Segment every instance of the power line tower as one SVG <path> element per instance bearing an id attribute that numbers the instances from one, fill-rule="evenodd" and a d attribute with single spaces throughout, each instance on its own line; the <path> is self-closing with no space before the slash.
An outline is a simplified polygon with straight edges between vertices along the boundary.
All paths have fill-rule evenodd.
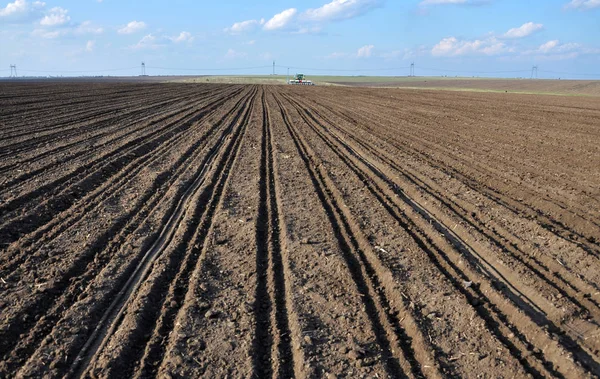
<path id="1" fill-rule="evenodd" d="M 272 75 L 275 75 L 275 61 L 273 61 L 273 70 Z"/>
<path id="2" fill-rule="evenodd" d="M 538 66 L 536 65 L 537 66 L 533 66 L 532 69 L 531 75 L 531 79 L 537 79 L 538 77 Z"/>
<path id="3" fill-rule="evenodd" d="M 410 71 L 410 75 L 408 76 L 413 77 L 415 76 L 415 66 L 414 61 L 412 64 L 411 62 Z"/>
<path id="4" fill-rule="evenodd" d="M 13 64 L 11 64 L 10 67 L 10 77 L 13 78 L 13 77 L 16 78 L 17 76 L 17 66 Z"/>
<path id="5" fill-rule="evenodd" d="M 142 62 L 141 65 L 141 76 L 146 76 L 146 69 L 145 62 Z"/>

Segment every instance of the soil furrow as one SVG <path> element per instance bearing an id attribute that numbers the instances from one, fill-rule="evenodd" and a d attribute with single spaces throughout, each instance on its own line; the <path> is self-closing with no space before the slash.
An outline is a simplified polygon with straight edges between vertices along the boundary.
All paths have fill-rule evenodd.
<path id="1" fill-rule="evenodd" d="M 73 119 L 78 125 L 76 130 L 71 136 L 58 132 L 59 136 L 54 140 L 61 142 L 54 145 L 55 147 L 46 150 L 42 153 L 39 153 L 38 146 L 43 144 L 27 144 L 20 150 L 12 148 L 8 148 L 11 155 L 22 153 L 18 155 L 20 157 L 28 152 L 32 155 L 28 158 L 10 162 L 10 164 L 0 168 L 0 173 L 10 171 L 16 165 L 23 167 L 34 165 L 37 162 L 42 162 L 53 156 L 60 152 L 63 157 L 65 155 L 63 150 L 70 149 L 84 145 L 92 146 L 96 145 L 95 141 L 100 140 L 105 137 L 109 137 L 122 130 L 127 128 L 127 126 L 117 124 L 129 122 L 140 125 L 144 120 L 156 115 L 143 116 L 146 110 L 156 110 L 157 108 L 172 107 L 181 112 L 182 103 L 188 103 L 193 97 L 192 93 L 180 97 L 143 106 L 137 110 L 108 118 L 92 121 L 82 122 L 85 121 L 78 118 Z M 73 156 L 69 156 L 53 163 L 54 164 L 59 164 L 73 158 Z M 54 141 L 44 141 L 43 146 L 47 147 Z M 136 131 L 135 129 L 122 136 L 122 138 Z M 107 143 L 112 143 L 115 139 L 107 141 Z M 8 185 L 3 183 L 2 188 Z M 33 137 L 38 142 L 38 137 Z M 108 124 L 108 128 L 103 126 Z M 68 142 L 74 139 L 74 142 Z M 13 181 L 19 180 L 14 178 Z"/>
<path id="2" fill-rule="evenodd" d="M 363 297 L 363 301 L 378 343 L 382 350 L 382 360 L 388 371 L 388 375 L 392 377 L 412 375 L 416 377 L 422 376 L 420 365 L 416 361 L 412 352 L 405 346 L 399 346 L 398 337 L 394 334 L 395 327 L 389 323 L 398 320 L 390 313 L 386 313 L 385 309 L 389 309 L 389 303 L 383 294 L 376 291 L 379 283 L 376 277 L 369 277 L 369 267 L 365 267 L 365 261 L 358 258 L 365 255 L 357 244 L 357 240 L 342 213 L 339 203 L 340 199 L 336 199 L 326 184 L 322 172 L 318 170 L 319 164 L 311 159 L 315 155 L 310 153 L 307 146 L 294 128 L 289 120 L 284 106 L 277 100 L 287 128 L 310 175 L 323 206 L 326 211 L 338 242 L 356 286 Z M 408 355 L 399 354 L 401 351 Z"/>
<path id="3" fill-rule="evenodd" d="M 258 377 L 277 377 L 286 378 L 293 377 L 294 359 L 291 344 L 291 332 L 289 327 L 288 312 L 286 306 L 286 297 L 285 280 L 281 252 L 280 230 L 277 197 L 275 190 L 275 179 L 273 169 L 273 160 L 271 126 L 268 108 L 265 98 L 266 94 L 262 93 L 262 130 L 259 202 L 256 236 L 257 245 L 256 264 L 257 277 L 256 300 L 254 307 L 256 322 L 254 349 L 254 374 Z M 275 358 L 266 360 L 264 356 L 271 356 Z M 270 366 L 275 361 L 275 367 Z"/>
<path id="4" fill-rule="evenodd" d="M 248 107 L 231 122 L 232 128 L 239 123 L 238 129 L 233 134 L 229 147 L 224 149 L 222 161 L 216 168 L 209 183 L 199 196 L 197 213 L 186 226 L 188 229 L 182 239 L 181 246 L 176 247 L 174 251 L 181 251 L 184 256 L 176 277 L 172 280 L 166 295 L 161 304 L 152 302 L 145 307 L 151 311 L 160 309 L 160 313 L 153 316 L 142 316 L 144 320 L 154 330 L 147 344 L 139 365 L 134 376 L 143 378 L 157 376 L 159 367 L 167 347 L 169 337 L 175 327 L 175 319 L 184 302 L 195 267 L 204 259 L 206 240 L 211 231 L 215 215 L 220 206 L 225 191 L 228 185 L 232 168 L 236 162 L 246 131 L 247 123 L 253 109 L 256 92 L 248 102 Z M 120 360 L 131 361 L 135 360 L 120 358 Z M 169 279 L 163 281 L 169 284 Z M 117 372 L 122 372 L 117 366 Z"/>
<path id="5" fill-rule="evenodd" d="M 600 376 L 600 132 L 596 126 L 600 105 L 594 98 L 336 86 L 278 86 L 204 83 L 204 78 L 160 78 L 13 80 L 0 83 L 0 330 L 0 377 L 162 377 L 359 378 L 526 377 L 591 378 Z"/>
<path id="6" fill-rule="evenodd" d="M 128 303 L 150 272 L 154 261 L 166 248 L 170 243 L 181 222 L 187 210 L 189 200 L 204 183 L 205 176 L 226 140 L 227 135 L 232 132 L 233 123 L 227 133 L 221 136 L 217 145 L 212 148 L 206 156 L 206 160 L 201 170 L 187 189 L 179 201 L 176 208 L 161 231 L 157 240 L 145 254 L 143 258 L 104 314 L 99 323 L 75 360 L 71 370 L 76 376 L 81 376 L 94 366 L 95 360 L 119 325 L 124 314 Z M 232 146 L 238 139 L 242 129 L 240 127 L 225 150 L 230 151 Z"/>
<path id="7" fill-rule="evenodd" d="M 513 199 L 508 195 L 501 193 L 482 182 L 472 178 L 446 162 L 428 153 L 421 151 L 412 144 L 402 140 L 399 145 L 393 144 L 398 138 L 393 136 L 390 141 L 394 147 L 404 151 L 411 151 L 423 158 L 434 167 L 438 167 L 446 172 L 450 175 L 459 179 L 473 190 L 481 192 L 499 205 L 512 210 L 517 214 L 525 214 L 530 218 L 535 219 L 541 227 L 558 236 L 579 246 L 595 256 L 600 255 L 600 249 L 589 240 L 594 236 L 584 236 L 559 220 L 552 217 L 552 212 L 544 211 L 517 199 Z M 436 151 L 437 146 L 429 142 L 424 138 L 402 132 L 402 136 L 407 140 L 412 140 L 416 146 L 422 145 L 428 148 L 428 151 Z M 372 127 L 368 127 L 369 131 L 384 139 L 384 134 L 380 131 L 387 129 L 381 122 L 374 120 L 375 116 L 371 116 L 372 124 L 376 125 L 381 129 L 377 130 Z M 331 111 L 346 119 L 356 125 L 356 121 L 347 115 L 330 108 Z M 370 111 L 362 113 L 361 117 L 366 117 L 372 113 Z M 464 159 L 454 158 L 465 163 L 462 164 L 468 164 Z"/>
<path id="8" fill-rule="evenodd" d="M 82 217 L 97 204 L 111 194 L 111 188 L 117 189 L 135 175 L 146 165 L 151 165 L 154 160 L 160 159 L 160 152 L 165 151 L 185 137 L 184 133 L 172 132 L 164 136 L 170 139 L 163 140 L 156 140 L 149 146 L 136 147 L 133 153 L 125 154 L 122 167 L 127 169 L 118 170 L 114 164 L 109 165 L 114 174 L 91 172 L 92 178 L 98 180 L 99 188 L 94 188 L 94 184 L 88 186 L 85 181 L 74 184 L 77 194 L 76 196 L 69 192 L 62 194 L 67 199 L 67 203 L 57 201 L 58 206 L 62 206 L 59 210 L 53 209 L 53 211 L 69 211 L 71 215 L 70 219 L 62 220 L 62 218 L 47 220 L 51 222 L 45 224 L 43 219 L 36 220 L 36 223 L 29 223 L 28 228 L 36 230 L 32 236 L 27 236 L 25 240 L 20 240 L 18 244 L 9 251 L 21 252 L 25 249 L 32 249 L 41 242 L 47 243 L 48 239 L 60 234 L 68 227 L 72 226 L 78 219 Z M 190 118 L 179 119 L 171 128 L 179 122 L 182 126 L 177 127 L 180 132 L 192 127 L 201 119 L 197 113 Z M 9 266 L 1 268 L 6 272 L 10 272 L 23 261 L 11 257 Z M 19 225 L 21 220 L 29 220 L 31 216 L 21 216 L 21 218 L 6 225 L 1 230 L 13 230 L 15 222 Z M 207 117 L 218 108 L 211 109 L 207 109 L 201 112 L 202 117 Z M 85 209 L 81 212 L 77 211 L 77 204 L 83 205 Z M 65 205 L 69 207 L 72 198 L 75 209 L 71 210 L 70 207 L 63 209 Z M 154 154 L 150 159 L 146 159 L 145 154 Z M 44 208 L 46 214 L 51 214 L 48 209 Z M 89 189 L 89 196 L 83 189 Z M 151 146 L 157 146 L 156 150 Z M 77 197 L 83 199 L 77 201 Z"/>
<path id="9" fill-rule="evenodd" d="M 12 201 L 2 208 L 5 213 L 16 210 L 23 212 L 22 206 L 31 202 L 39 197 L 54 193 L 50 200 L 43 202 L 35 207 L 38 217 L 34 219 L 27 214 L 5 223 L 0 229 L 0 241 L 10 243 L 19 239 L 21 235 L 30 233 L 52 221 L 53 215 L 71 208 L 80 198 L 85 197 L 87 193 L 92 192 L 112 177 L 127 174 L 122 170 L 132 162 L 142 162 L 144 156 L 153 152 L 157 148 L 178 136 L 182 132 L 186 131 L 198 122 L 222 105 L 228 98 L 222 98 L 207 107 L 193 113 L 175 123 L 170 123 L 154 132 L 133 140 L 129 142 L 114 152 L 78 169 L 66 176 Z M 14 233 L 16 229 L 20 233 Z M 109 156 L 113 161 L 108 160 Z"/>
<path id="10" fill-rule="evenodd" d="M 51 297 L 46 296 L 33 303 L 22 312 L 29 317 L 28 323 L 18 325 L 17 333 L 29 323 L 34 320 L 35 313 L 41 313 L 46 309 L 51 309 L 44 319 L 45 323 L 40 323 L 31 333 L 33 337 L 27 339 L 28 345 L 23 346 L 19 349 L 21 358 L 26 355 L 24 349 L 31 349 L 49 330 L 53 325 L 70 306 L 64 302 L 73 302 L 79 299 L 79 295 L 86 287 L 88 281 L 92 280 L 103 267 L 102 262 L 108 262 L 112 257 L 113 249 L 117 249 L 128 233 L 132 233 L 148 216 L 162 198 L 160 189 L 166 186 L 170 186 L 173 181 L 185 171 L 188 163 L 204 150 L 199 149 L 210 135 L 222 123 L 226 116 L 224 116 L 213 128 L 193 145 L 187 151 L 170 170 L 156 178 L 152 188 L 147 191 L 144 197 L 139 200 L 140 208 L 134 208 L 126 215 L 116 221 L 114 225 L 92 243 L 85 254 L 77 258 L 73 265 L 71 270 L 67 270 L 64 274 L 64 278 L 78 277 L 77 281 L 73 282 L 61 280 L 57 278 L 53 279 L 55 283 L 54 288 L 47 288 L 46 291 Z M 53 304 L 51 300 L 53 296 L 57 296 L 64 292 L 68 293 L 58 303 Z M 93 259 L 93 269 L 86 270 L 87 260 Z M 70 285 L 70 288 L 65 291 L 61 286 Z M 6 338 L 5 345 L 9 341 L 18 341 Z M 239 100 L 234 109 L 243 101 Z"/>
<path id="11" fill-rule="evenodd" d="M 361 160 L 364 165 L 372 171 L 371 175 L 375 175 L 381 179 L 394 190 L 393 193 L 402 200 L 420 216 L 424 218 L 426 222 L 433 225 L 434 229 L 443 235 L 445 239 L 459 251 L 464 254 L 473 254 L 477 255 L 475 259 L 476 268 L 481 272 L 482 268 L 478 262 L 480 257 L 473 249 L 466 244 L 432 215 L 413 200 L 408 198 L 400 189 L 379 170 L 363 158 L 355 151 L 342 141 L 338 137 L 338 141 L 348 153 Z M 530 308 L 505 290 L 509 287 L 518 293 L 517 297 L 521 296 L 520 291 L 515 288 L 512 283 L 502 277 L 502 275 L 496 272 L 497 276 L 493 275 L 489 270 L 486 275 L 484 270 L 484 277 L 491 275 L 491 284 L 499 288 L 503 286 L 496 283 L 500 282 L 506 286 L 502 292 L 523 309 L 530 315 L 535 323 L 541 326 L 550 326 L 551 333 L 556 333 L 557 329 L 552 323 L 545 319 L 544 315 L 538 310 Z M 594 370 L 593 360 L 585 352 L 575 348 L 575 354 L 584 364 L 588 365 L 588 369 Z M 386 195 L 384 191 L 379 189 L 381 202 L 395 202 L 392 196 Z M 568 349 L 576 345 L 570 338 L 565 336 L 562 342 Z M 358 173 L 359 168 L 355 166 L 354 170 L 357 170 L 357 174 L 363 176 L 365 180 L 376 182 L 363 172 Z M 495 270 L 492 266 L 486 263 L 488 269 Z M 333 151 L 341 151 L 337 148 L 332 146 Z M 548 366 L 547 362 L 541 362 L 546 366 Z M 312 118 L 315 123 L 319 120 Z M 338 153 L 341 159 L 345 159 L 344 158 Z M 556 372 L 550 371 L 556 376 Z M 347 159 L 349 165 L 353 166 Z M 525 344 L 527 340 L 523 339 Z M 323 127 L 323 130 L 328 129 Z"/>

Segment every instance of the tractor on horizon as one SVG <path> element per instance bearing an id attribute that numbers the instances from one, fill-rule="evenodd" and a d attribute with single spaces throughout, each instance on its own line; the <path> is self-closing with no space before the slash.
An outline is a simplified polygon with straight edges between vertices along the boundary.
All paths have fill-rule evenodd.
<path id="1" fill-rule="evenodd" d="M 311 81 L 306 79 L 305 75 L 303 74 L 296 74 L 293 79 L 288 80 L 288 84 L 295 85 L 313 85 L 315 84 Z"/>

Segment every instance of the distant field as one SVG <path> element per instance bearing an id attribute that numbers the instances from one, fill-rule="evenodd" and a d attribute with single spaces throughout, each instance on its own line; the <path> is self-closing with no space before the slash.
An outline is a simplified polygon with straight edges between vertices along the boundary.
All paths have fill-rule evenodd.
<path id="1" fill-rule="evenodd" d="M 506 92 L 540 94 L 573 95 L 600 96 L 600 81 L 588 80 L 540 80 L 516 79 L 453 78 L 429 78 L 418 77 L 407 80 L 394 80 L 386 82 L 376 81 L 359 83 L 351 81 L 341 82 L 338 84 L 356 86 L 383 87 L 394 87 L 424 89 L 457 90 L 462 90 L 484 92 Z"/>
<path id="2" fill-rule="evenodd" d="M 308 76 L 316 85 L 334 85 L 372 87 L 388 87 L 422 89 L 455 90 L 485 92 L 502 92 L 540 94 L 573 95 L 600 96 L 600 80 L 547 80 L 473 78 L 437 77 L 419 77 L 363 76 Z M 214 83 L 247 84 L 285 84 L 288 76 L 276 75 L 257 76 L 221 76 L 189 77 L 172 80 L 179 82 Z"/>

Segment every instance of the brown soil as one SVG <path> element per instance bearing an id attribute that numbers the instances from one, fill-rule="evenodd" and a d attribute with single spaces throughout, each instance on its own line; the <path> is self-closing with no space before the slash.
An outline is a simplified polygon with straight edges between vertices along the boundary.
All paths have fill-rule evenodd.
<path id="1" fill-rule="evenodd" d="M 415 78 L 415 80 L 382 82 L 368 83 L 370 82 L 357 83 L 353 82 L 347 83 L 338 83 L 351 86 L 384 87 L 400 87 L 421 88 L 458 89 L 490 91 L 523 92 L 564 94 L 577 95 L 600 96 L 600 81 L 596 80 L 552 80 L 548 79 L 542 80 L 516 79 L 471 79 L 455 78 L 444 79 L 426 78 L 428 79 Z"/>
<path id="2" fill-rule="evenodd" d="M 414 91 L 394 89 L 129 83 L 0 83 L 0 377 L 527 377 L 592 377 L 600 375 L 600 105 L 597 99 L 458 92 Z"/>

